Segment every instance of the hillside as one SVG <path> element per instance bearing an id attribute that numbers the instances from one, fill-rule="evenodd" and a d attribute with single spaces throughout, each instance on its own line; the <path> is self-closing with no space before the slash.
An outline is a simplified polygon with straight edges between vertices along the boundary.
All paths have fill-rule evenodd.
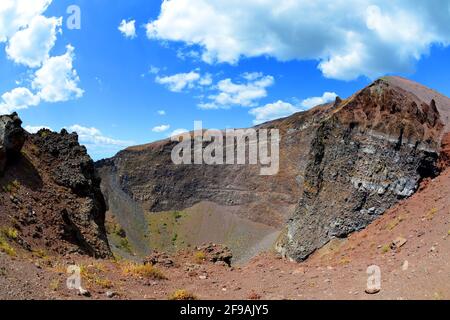
<path id="1" fill-rule="evenodd" d="M 199 260 L 196 251 L 183 252 L 169 258 L 174 261 L 173 265 L 157 264 L 156 267 L 166 279 L 135 275 L 123 272 L 130 267 L 126 261 L 97 260 L 75 256 L 65 259 L 60 256 L 50 258 L 33 257 L 18 259 L 0 254 L 1 275 L 0 280 L 0 296 L 4 299 L 31 298 L 56 299 L 109 299 L 106 293 L 114 293 L 112 299 L 167 299 L 176 291 L 182 289 L 200 299 L 388 299 L 396 300 L 417 299 L 437 300 L 450 299 L 450 288 L 448 280 L 450 255 L 450 170 L 447 169 L 443 174 L 429 182 L 426 186 L 410 198 L 400 202 L 364 230 L 350 235 L 347 239 L 335 240 L 315 253 L 306 262 L 296 263 L 281 259 L 273 253 L 262 253 L 243 266 L 231 268 Z M 79 296 L 76 292 L 67 290 L 64 285 L 66 278 L 64 270 L 74 260 L 83 267 L 83 285 L 93 296 L 89 298 Z M 366 294 L 367 267 L 375 264 L 381 268 L 381 291 L 373 295 Z M 392 243 L 400 237 L 407 241 L 399 248 L 391 249 Z"/>
<path id="2" fill-rule="evenodd" d="M 64 130 L 59 134 L 43 129 L 33 136 L 22 129 L 20 120 L 17 114 L 0 117 L 0 157 L 4 160 L 0 170 L 0 201 L 1 205 L 0 224 L 0 236 L 3 250 L 15 256 L 15 248 L 7 242 L 12 242 L 25 250 L 39 255 L 58 254 L 63 255 L 76 252 L 99 258 L 107 258 L 111 256 L 104 226 L 105 212 L 105 203 L 99 187 L 100 181 L 96 174 L 93 161 L 87 154 L 85 147 L 79 145 L 77 134 L 70 134 Z"/>
<path id="3" fill-rule="evenodd" d="M 262 124 L 257 128 L 275 128 L 280 130 L 280 173 L 274 176 L 259 176 L 259 165 L 247 166 L 234 165 L 218 166 L 198 165 L 192 166 L 174 165 L 169 157 L 174 144 L 169 139 L 120 151 L 114 158 L 101 161 L 96 164 L 102 178 L 102 186 L 109 208 L 109 213 L 125 230 L 136 254 L 146 254 L 151 246 L 171 251 L 201 244 L 210 240 L 227 244 L 237 253 L 238 260 L 271 248 L 278 236 L 277 248 L 286 256 L 295 260 L 302 260 L 334 238 L 342 238 L 365 227 L 399 201 L 414 194 L 422 180 L 436 176 L 439 172 L 438 159 L 444 134 L 448 132 L 450 99 L 411 81 L 396 77 L 384 77 L 346 99 L 323 105 L 285 118 Z M 211 232 L 219 216 L 226 222 L 240 221 L 245 234 L 255 234 L 256 238 L 238 243 L 232 240 L 242 232 L 231 232 L 212 238 L 218 232 Z M 153 218 L 155 213 L 175 214 L 182 211 L 183 219 L 171 222 L 168 228 Z M 195 238 L 190 234 L 200 234 L 204 236 Z M 151 226 L 142 223 L 151 220 Z M 165 236 L 154 237 L 155 232 Z"/>

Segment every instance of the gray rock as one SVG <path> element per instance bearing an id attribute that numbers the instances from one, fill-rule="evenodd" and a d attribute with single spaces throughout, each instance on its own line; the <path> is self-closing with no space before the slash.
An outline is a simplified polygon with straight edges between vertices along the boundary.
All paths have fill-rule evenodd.
<path id="1" fill-rule="evenodd" d="M 7 163 L 8 159 L 12 159 L 19 155 L 24 143 L 26 138 L 25 133 L 21 126 L 22 122 L 16 113 L 12 113 L 14 114 L 0 116 L 0 174 L 2 174 L 4 170 Z"/>

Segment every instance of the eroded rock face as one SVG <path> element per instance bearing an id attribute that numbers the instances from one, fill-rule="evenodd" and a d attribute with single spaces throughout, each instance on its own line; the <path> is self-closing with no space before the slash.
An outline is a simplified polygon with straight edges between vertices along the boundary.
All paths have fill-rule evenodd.
<path id="1" fill-rule="evenodd" d="M 0 116 L 0 129 L 1 145 L 7 160 L 7 164 L 0 179 L 0 202 L 1 208 L 0 225 L 10 226 L 18 230 L 17 242 L 26 249 L 49 251 L 64 254 L 76 252 L 102 258 L 111 256 L 104 225 L 106 206 L 100 190 L 100 180 L 97 176 L 92 159 L 87 154 L 85 147 L 79 145 L 77 135 L 67 133 L 64 129 L 60 134 L 43 129 L 36 134 L 28 134 L 21 127 L 21 122 L 16 113 L 12 116 Z"/>
<path id="2" fill-rule="evenodd" d="M 333 103 L 318 106 L 310 110 L 263 124 L 259 127 L 269 129 L 275 128 L 280 130 L 280 171 L 277 176 L 265 177 L 258 176 L 258 168 L 249 166 L 174 166 L 169 156 L 174 144 L 167 140 L 126 149 L 114 157 L 97 164 L 103 179 L 103 188 L 112 209 L 122 193 L 129 197 L 132 209 L 136 205 L 145 212 L 182 210 L 202 201 L 213 202 L 222 206 L 234 207 L 241 217 L 282 229 L 288 219 L 285 236 L 278 244 L 279 251 L 294 260 L 302 260 L 333 238 L 346 236 L 353 231 L 363 228 L 400 200 L 410 196 L 416 191 L 422 179 L 435 176 L 439 170 L 436 164 L 438 157 L 447 162 L 441 151 L 442 138 L 450 129 L 450 99 L 419 84 L 401 78 L 387 77 L 377 81 L 344 101 L 339 98 Z M 116 210 L 120 214 L 127 210 Z"/>
<path id="3" fill-rule="evenodd" d="M 22 122 L 16 113 L 12 113 L 14 114 L 0 116 L 0 174 L 2 174 L 4 170 L 9 157 L 13 158 L 20 154 L 21 149 L 25 141 L 25 133 L 21 126 Z"/>
<path id="4" fill-rule="evenodd" d="M 362 229 L 400 200 L 410 196 L 418 189 L 420 180 L 438 175 L 437 160 L 439 156 L 439 140 L 444 127 L 434 101 L 418 104 L 417 98 L 383 81 L 378 81 L 336 107 L 331 116 L 324 119 L 318 128 L 312 142 L 308 165 L 305 171 L 304 190 L 294 215 L 289 221 L 285 238 L 278 245 L 279 249 L 285 256 L 298 261 L 306 259 L 309 255 L 332 239 L 345 237 L 352 232 Z"/>
<path id="5" fill-rule="evenodd" d="M 78 243 L 82 249 L 92 256 L 103 258 L 111 255 L 104 226 L 106 206 L 100 187 L 100 179 L 97 174 L 92 160 L 87 153 L 86 148 L 78 144 L 78 137 L 76 133 L 69 134 L 64 128 L 59 134 L 45 129 L 30 137 L 33 143 L 38 149 L 39 158 L 48 169 L 51 177 L 56 184 L 70 189 L 77 197 L 77 205 L 64 207 L 60 212 L 64 225 L 63 237 L 73 242 Z"/>

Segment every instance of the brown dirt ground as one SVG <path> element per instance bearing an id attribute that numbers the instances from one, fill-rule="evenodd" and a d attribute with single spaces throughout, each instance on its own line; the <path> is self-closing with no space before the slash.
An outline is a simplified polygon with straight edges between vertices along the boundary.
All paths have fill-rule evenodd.
<path id="1" fill-rule="evenodd" d="M 413 299 L 450 299 L 450 168 L 441 175 L 429 182 L 420 192 L 400 203 L 363 231 L 352 234 L 348 239 L 335 240 L 311 256 L 306 262 L 296 263 L 283 260 L 272 253 L 265 253 L 255 258 L 245 265 L 231 268 L 208 263 L 196 264 L 193 253 L 183 252 L 175 257 L 175 268 L 157 267 L 169 279 L 161 280 L 123 274 L 122 267 L 127 263 L 104 260 L 96 260 L 75 256 L 62 258 L 40 257 L 17 249 L 18 257 L 12 257 L 0 252 L 0 299 L 82 299 L 76 293 L 65 288 L 67 265 L 74 263 L 83 266 L 83 284 L 92 294 L 91 299 L 107 299 L 106 290 L 117 294 L 114 299 L 165 299 L 177 289 L 186 289 L 200 299 Z M 381 268 L 381 291 L 373 296 L 364 292 L 367 281 L 366 267 L 376 264 Z M 389 249 L 390 243 L 400 236 L 408 241 L 398 250 Z"/>

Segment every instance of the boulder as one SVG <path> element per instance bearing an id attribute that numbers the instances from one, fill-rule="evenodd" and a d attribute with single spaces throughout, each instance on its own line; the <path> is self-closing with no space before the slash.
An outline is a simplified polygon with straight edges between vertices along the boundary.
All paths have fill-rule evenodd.
<path id="1" fill-rule="evenodd" d="M 4 115 L 0 116 L 0 174 L 3 172 L 8 161 L 19 155 L 22 148 L 26 139 L 25 132 L 21 126 L 22 122 L 16 113 L 14 113 L 10 115 Z"/>
<path id="2" fill-rule="evenodd" d="M 222 262 L 226 264 L 227 266 L 231 266 L 231 262 L 233 257 L 233 255 L 231 251 L 228 247 L 221 245 L 210 243 L 209 243 L 196 248 L 196 250 L 204 253 L 207 261 L 214 263 Z"/>

